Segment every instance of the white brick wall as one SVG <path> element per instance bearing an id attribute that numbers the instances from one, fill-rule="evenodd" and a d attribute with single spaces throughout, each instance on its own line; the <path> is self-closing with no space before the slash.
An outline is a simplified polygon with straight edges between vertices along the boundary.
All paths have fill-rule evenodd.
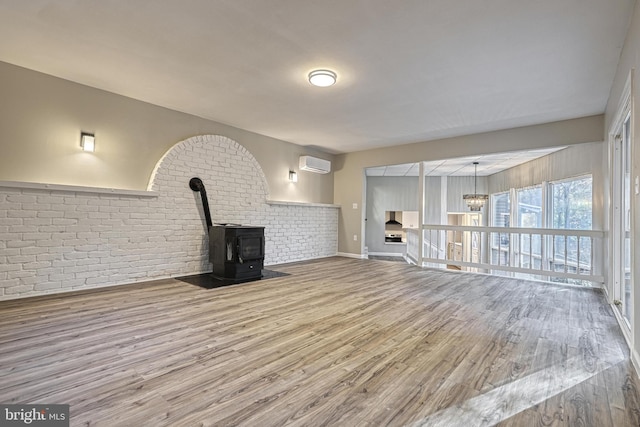
<path id="1" fill-rule="evenodd" d="M 199 193 L 194 193 L 188 186 L 189 179 L 198 175 L 205 184 L 214 222 L 228 222 L 265 226 L 266 265 L 335 255 L 337 250 L 337 234 L 338 210 L 334 206 L 269 203 L 266 179 L 257 161 L 244 147 L 225 137 L 207 135 L 190 138 L 177 144 L 159 161 L 149 185 L 150 194 L 131 192 L 115 194 L 71 187 L 0 186 L 0 299 L 5 299 L 193 274 L 212 271 L 208 259 L 208 246 Z"/>

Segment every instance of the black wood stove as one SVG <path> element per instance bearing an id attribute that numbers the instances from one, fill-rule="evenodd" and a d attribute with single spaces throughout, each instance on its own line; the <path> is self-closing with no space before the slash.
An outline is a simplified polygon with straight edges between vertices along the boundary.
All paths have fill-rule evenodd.
<path id="1" fill-rule="evenodd" d="M 236 281 L 243 281 L 261 278 L 265 252 L 264 227 L 258 226 L 245 226 L 237 224 L 212 224 L 206 192 L 203 182 L 199 178 L 195 177 L 190 180 L 189 185 L 193 191 L 200 192 L 202 201 L 204 214 L 208 229 L 209 241 L 209 258 L 213 266 L 213 275 L 219 278 Z"/>

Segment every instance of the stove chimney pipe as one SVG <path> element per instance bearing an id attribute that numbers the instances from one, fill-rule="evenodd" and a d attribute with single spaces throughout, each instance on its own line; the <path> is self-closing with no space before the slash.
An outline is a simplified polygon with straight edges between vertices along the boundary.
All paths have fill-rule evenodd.
<path id="1" fill-rule="evenodd" d="M 205 187 L 201 179 L 197 177 L 193 177 L 189 182 L 189 187 L 195 192 L 200 192 L 202 201 L 203 209 L 207 226 L 207 230 L 211 229 L 212 225 L 213 225 L 211 217 L 206 191 Z"/>

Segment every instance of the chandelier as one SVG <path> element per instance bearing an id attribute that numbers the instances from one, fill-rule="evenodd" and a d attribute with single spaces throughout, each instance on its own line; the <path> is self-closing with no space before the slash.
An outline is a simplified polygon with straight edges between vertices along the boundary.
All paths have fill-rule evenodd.
<path id="1" fill-rule="evenodd" d="M 489 197 L 487 194 L 477 194 L 477 168 L 478 162 L 473 162 L 474 166 L 474 194 L 467 194 L 463 195 L 463 199 L 471 211 L 480 211 Z"/>

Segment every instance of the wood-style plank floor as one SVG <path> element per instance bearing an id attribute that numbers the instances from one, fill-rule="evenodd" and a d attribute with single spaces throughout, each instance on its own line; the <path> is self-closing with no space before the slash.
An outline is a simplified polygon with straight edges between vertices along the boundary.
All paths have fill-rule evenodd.
<path id="1" fill-rule="evenodd" d="M 72 426 L 466 426 L 640 426 L 640 390 L 621 334 L 612 312 L 600 291 L 456 272 L 423 269 L 395 262 L 333 258 L 271 267 L 290 276 L 208 290 L 175 280 L 0 302 L 0 403 L 70 403 Z"/>

